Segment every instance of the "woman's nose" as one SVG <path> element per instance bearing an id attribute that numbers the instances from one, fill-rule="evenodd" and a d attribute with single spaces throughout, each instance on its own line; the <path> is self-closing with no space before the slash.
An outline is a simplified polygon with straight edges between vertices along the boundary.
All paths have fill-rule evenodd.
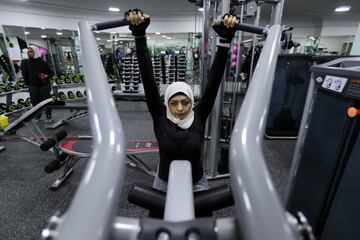
<path id="1" fill-rule="evenodd" d="M 183 108 L 182 104 L 178 104 L 177 108 L 179 112 L 180 111 L 183 109 Z"/>

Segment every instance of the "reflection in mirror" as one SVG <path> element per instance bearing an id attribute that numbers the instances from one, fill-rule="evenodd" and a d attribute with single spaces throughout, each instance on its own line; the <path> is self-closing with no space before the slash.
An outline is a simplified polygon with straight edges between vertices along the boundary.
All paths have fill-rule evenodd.
<path id="1" fill-rule="evenodd" d="M 32 45 L 39 47 L 41 54 L 51 66 L 53 70 L 55 75 L 59 77 L 59 76 L 69 74 L 75 74 L 80 72 L 80 67 L 77 59 L 76 42 L 78 37 L 76 32 L 68 30 L 58 29 L 54 29 L 36 28 L 26 27 L 25 30 L 29 46 Z"/>
<path id="2" fill-rule="evenodd" d="M 194 80 L 198 81 L 199 57 L 199 40 L 195 38 L 193 33 L 147 33 L 147 43 L 152 57 L 155 75 L 158 79 L 159 83 L 166 84 L 175 81 L 186 81 L 190 83 Z M 138 82 L 138 76 L 134 76 L 138 71 L 138 67 L 136 61 L 136 57 L 134 37 L 130 34 L 119 33 L 113 32 L 109 33 L 103 32 L 94 32 L 94 36 L 97 42 L 99 52 L 103 61 L 104 67 L 108 77 L 111 80 L 116 80 L 118 79 L 126 85 L 128 83 L 133 86 L 133 79 Z M 125 88 L 132 89 L 129 87 L 125 86 Z"/>
<path id="3" fill-rule="evenodd" d="M 10 69 L 9 76 L 9 81 L 13 81 L 15 80 L 17 81 L 22 78 L 21 72 L 20 70 L 22 57 L 21 52 L 22 54 L 22 50 L 27 48 L 26 35 L 25 37 L 24 29 L 23 27 L 15 26 L 10 26 L 4 25 L 3 28 L 5 36 L 5 46 L 7 51 L 7 55 L 8 57 L 6 60 L 9 65 Z"/>

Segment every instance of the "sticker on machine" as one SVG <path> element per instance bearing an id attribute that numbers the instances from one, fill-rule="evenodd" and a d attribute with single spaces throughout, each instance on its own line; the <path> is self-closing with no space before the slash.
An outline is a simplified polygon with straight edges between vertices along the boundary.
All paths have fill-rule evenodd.
<path id="1" fill-rule="evenodd" d="M 342 92 L 348 79 L 347 78 L 343 78 L 334 76 L 328 76 L 328 74 L 325 78 L 323 83 L 322 86 L 324 88 L 338 92 Z"/>

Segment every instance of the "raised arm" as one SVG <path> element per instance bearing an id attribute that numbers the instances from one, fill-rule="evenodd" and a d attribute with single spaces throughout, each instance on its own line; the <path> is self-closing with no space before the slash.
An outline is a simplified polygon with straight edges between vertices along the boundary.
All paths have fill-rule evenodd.
<path id="1" fill-rule="evenodd" d="M 164 105 L 161 100 L 159 91 L 154 77 L 152 64 L 150 55 L 146 40 L 145 31 L 150 22 L 150 16 L 143 14 L 138 8 L 133 10 L 129 10 L 125 15 L 126 19 L 130 22 L 129 27 L 135 39 L 137 59 L 139 64 L 139 68 L 143 83 L 146 99 L 147 105 L 150 113 L 154 120 L 163 114 L 164 109 Z"/>
<path id="2" fill-rule="evenodd" d="M 203 93 L 201 99 L 194 109 L 199 113 L 203 121 L 207 121 L 206 120 L 212 109 L 217 95 L 218 90 L 222 80 L 226 65 L 231 41 L 235 34 L 236 30 L 236 26 L 239 22 L 239 18 L 227 14 L 223 15 L 224 25 L 216 25 L 213 22 L 213 28 L 219 37 L 217 45 L 217 51 L 213 62 L 208 75 L 208 80 Z"/>

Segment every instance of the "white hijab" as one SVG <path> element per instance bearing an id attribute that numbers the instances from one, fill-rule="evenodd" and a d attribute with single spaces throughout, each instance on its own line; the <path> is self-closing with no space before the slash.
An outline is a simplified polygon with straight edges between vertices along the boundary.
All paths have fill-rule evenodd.
<path id="1" fill-rule="evenodd" d="M 165 94 L 165 103 L 167 111 L 166 113 L 169 120 L 176 124 L 181 128 L 183 129 L 187 129 L 192 125 L 194 118 L 194 112 L 192 108 L 187 116 L 183 119 L 182 120 L 177 118 L 172 115 L 170 111 L 168 106 L 170 98 L 177 93 L 182 93 L 188 97 L 191 101 L 192 107 L 193 109 L 194 105 L 194 97 L 193 92 L 190 86 L 187 84 L 183 82 L 174 82 L 167 87 Z"/>
<path id="2" fill-rule="evenodd" d="M 41 56 L 40 51 L 38 47 L 33 45 L 30 45 L 29 48 L 33 49 L 34 53 L 35 53 L 33 58 L 36 59 L 36 58 L 40 58 Z"/>

